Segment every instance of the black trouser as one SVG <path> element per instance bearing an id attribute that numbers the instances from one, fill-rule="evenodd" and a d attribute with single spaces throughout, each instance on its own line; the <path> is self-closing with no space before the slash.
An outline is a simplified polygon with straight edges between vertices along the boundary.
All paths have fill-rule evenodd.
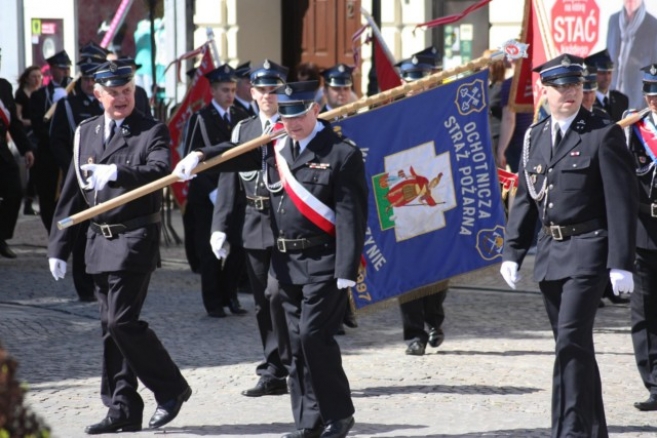
<path id="1" fill-rule="evenodd" d="M 73 226 L 77 229 L 74 232 L 75 236 L 72 251 L 72 275 L 75 288 L 77 293 L 80 298 L 89 298 L 94 296 L 94 284 L 92 275 L 86 273 L 85 251 L 87 240 L 87 232 L 89 225 L 89 221 L 85 221 Z"/>
<path id="2" fill-rule="evenodd" d="M 50 151 L 39 148 L 35 158 L 34 171 L 32 174 L 35 180 L 35 184 L 38 197 L 40 214 L 41 219 L 48 233 L 50 233 L 53 218 L 56 205 L 56 200 L 59 190 L 59 185 L 60 169 Z"/>
<path id="3" fill-rule="evenodd" d="M 184 235 L 184 244 L 186 257 L 192 271 L 195 272 L 199 272 L 200 268 L 200 263 L 196 251 L 194 233 L 194 213 L 192 204 L 188 203 L 182 216 Z"/>
<path id="4" fill-rule="evenodd" d="M 291 400 L 296 429 L 306 428 L 312 429 L 322 424 L 351 416 L 354 412 L 348 379 L 343 369 L 340 348 L 334 337 L 343 317 L 347 291 L 337 289 L 336 279 L 325 282 L 300 285 L 280 284 L 275 294 L 280 297 L 287 322 L 291 359 L 284 358 L 290 377 Z"/>
<path id="5" fill-rule="evenodd" d="M 10 153 L 7 157 L 0 156 L 0 198 L 3 198 L 0 202 L 0 240 L 8 240 L 12 238 L 15 228 L 20 208 L 22 197 L 22 189 L 19 168 Z M 6 146 L 0 143 L 0 147 L 6 147 Z"/>
<path id="6" fill-rule="evenodd" d="M 600 376 L 595 356 L 593 340 L 593 326 L 598 305 L 609 277 L 605 270 L 599 275 L 595 275 L 539 282 L 545 305 L 556 343 L 552 395 L 552 438 L 607 438 L 608 434 L 603 402 Z"/>
<path id="7" fill-rule="evenodd" d="M 264 353 L 264 360 L 256 367 L 256 374 L 274 379 L 285 379 L 287 372 L 279 354 L 278 339 L 274 331 L 274 324 L 281 329 L 286 329 L 285 315 L 280 305 L 272 305 L 270 299 L 272 291 L 268 290 L 268 275 L 271 259 L 272 247 L 263 250 L 255 249 L 245 249 L 246 257 L 246 264 L 250 287 L 254 297 L 256 318 Z M 270 287 L 278 286 L 276 282 L 271 282 Z"/>
<path id="8" fill-rule="evenodd" d="M 188 386 L 186 381 L 153 330 L 149 328 L 148 323 L 139 319 L 140 313 L 146 296 L 151 273 L 113 272 L 93 275 L 99 302 L 101 324 L 103 340 L 103 370 L 101 382 L 101 397 L 104 403 L 109 409 L 109 416 L 119 419 L 141 419 L 144 405 L 141 397 L 138 392 L 138 379 L 153 392 L 158 405 L 178 397 Z"/>
<path id="9" fill-rule="evenodd" d="M 445 290 L 411 301 L 400 304 L 400 308 L 402 316 L 403 330 L 404 341 L 412 342 L 417 340 L 426 345 L 428 341 L 429 335 L 425 328 L 425 324 L 429 327 L 429 331 L 433 329 L 440 329 L 445 318 L 443 303 L 447 295 L 447 290 Z"/>
<path id="10" fill-rule="evenodd" d="M 634 279 L 635 285 L 634 291 L 631 296 L 632 338 L 637 366 L 642 379 L 645 386 L 652 395 L 657 395 L 657 251 L 637 248 Z"/>

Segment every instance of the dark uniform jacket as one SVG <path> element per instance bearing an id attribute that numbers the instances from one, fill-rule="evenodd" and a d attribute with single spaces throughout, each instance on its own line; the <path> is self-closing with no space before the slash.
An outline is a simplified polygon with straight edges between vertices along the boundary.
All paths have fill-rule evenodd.
<path id="1" fill-rule="evenodd" d="M 65 98 L 59 101 L 53 116 L 50 128 L 50 148 L 59 167 L 65 172 L 68 170 L 73 156 L 73 139 L 76 128 L 82 121 L 92 117 L 102 115 L 103 111 L 101 104 L 97 99 L 82 92 L 79 80 L 75 86 L 73 91 Z"/>
<path id="2" fill-rule="evenodd" d="M 603 224 L 597 229 L 558 241 L 542 230 L 539 235 L 534 274 L 535 281 L 555 280 L 584 275 L 598 275 L 606 269 L 614 268 L 632 271 L 634 261 L 637 205 L 637 186 L 631 156 L 626 148 L 623 133 L 620 127 L 581 108 L 554 154 L 552 148 L 552 121 L 551 116 L 532 126 L 528 132 L 519 171 L 520 183 L 507 225 L 504 260 L 521 263 L 532 242 L 536 221 L 540 220 L 543 225 L 578 225 L 594 219 Z M 545 196 L 537 202 L 533 200 L 529 190 L 532 186 L 538 195 L 545 186 Z"/>
<path id="3" fill-rule="evenodd" d="M 632 127 L 628 127 L 630 153 L 632 153 L 639 183 L 639 200 L 640 204 L 638 217 L 636 245 L 639 248 L 651 250 L 657 250 L 657 166 L 647 153 L 636 132 Z M 648 113 L 643 119 L 648 124 L 656 126 L 657 118 L 654 113 Z"/>
<path id="4" fill-rule="evenodd" d="M 227 234 L 230 244 L 238 243 L 238 245 L 248 249 L 264 249 L 271 248 L 274 244 L 274 240 L 271 225 L 269 207 L 269 191 L 265 185 L 264 170 L 254 170 L 247 172 L 222 172 L 219 178 L 217 201 L 214 212 L 212 231 L 221 231 Z M 232 142 L 239 144 L 260 137 L 263 132 L 260 118 L 256 116 L 242 121 L 233 129 Z M 234 224 L 242 224 L 238 229 L 234 229 Z M 251 199 L 247 205 L 247 197 Z"/>
<path id="5" fill-rule="evenodd" d="M 166 125 L 150 118 L 135 110 L 124 121 L 108 145 L 104 148 L 104 115 L 88 119 L 79 126 L 79 155 L 74 155 L 74 160 L 67 174 L 55 215 L 56 222 L 86 208 L 109 200 L 167 175 L 170 171 L 169 133 Z M 88 273 L 120 271 L 147 272 L 154 270 L 159 259 L 159 246 L 160 224 L 155 223 L 127 231 L 109 239 L 89 229 L 85 257 Z M 97 216 L 91 221 L 102 224 L 121 224 L 133 219 L 147 217 L 160 211 L 162 198 L 161 191 L 157 191 Z M 117 168 L 117 180 L 110 183 L 100 192 L 81 191 L 74 166 L 89 162 L 100 164 L 115 164 Z M 66 260 L 74 240 L 70 228 L 58 231 L 53 227 L 49 240 L 48 256 Z"/>
<path id="6" fill-rule="evenodd" d="M 272 256 L 272 272 L 279 282 L 289 284 L 306 284 L 328 281 L 339 277 L 355 281 L 364 243 L 367 215 L 367 188 L 362 154 L 359 149 L 334 133 L 329 124 L 323 121 L 324 128 L 310 142 L 296 160 L 292 159 L 292 141 L 285 136 L 281 152 L 296 180 L 322 202 L 336 212 L 336 237 L 334 242 L 318 245 L 299 251 L 280 252 L 275 244 Z M 281 186 L 279 191 L 270 190 L 272 230 L 275 238 L 296 239 L 317 237 L 327 234 L 302 215 Z M 256 170 L 263 167 L 261 148 L 218 165 L 222 171 L 233 171 Z M 268 147 L 265 159 L 266 172 L 270 187 L 281 183 L 272 147 Z M 208 159 L 228 149 L 231 145 L 201 149 Z"/>
<path id="7" fill-rule="evenodd" d="M 38 147 L 40 151 L 44 151 L 49 150 L 50 145 L 49 138 L 49 130 L 50 122 L 43 121 L 45 115 L 53 104 L 53 95 L 56 87 L 51 81 L 49 84 L 33 92 L 30 97 L 30 117 L 33 129 L 38 140 Z M 72 78 L 66 78 L 60 86 L 65 88 Z"/>
<path id="8" fill-rule="evenodd" d="M 252 106 L 251 105 L 247 106 L 243 104 L 240 100 L 236 99 L 235 99 L 233 105 L 238 108 L 242 110 L 249 116 L 255 116 L 257 115 Z"/>
<path id="9" fill-rule="evenodd" d="M 619 91 L 615 90 L 610 90 L 609 93 L 608 104 L 605 106 L 597 97 L 594 103 L 594 108 L 599 108 L 605 110 L 609 115 L 614 122 L 616 122 L 622 119 L 624 112 L 628 109 L 629 105 L 629 100 L 627 96 Z"/>
<path id="10" fill-rule="evenodd" d="M 187 136 L 185 140 L 185 147 L 189 150 L 193 150 L 227 141 L 231 138 L 231 131 L 233 126 L 243 119 L 247 118 L 247 114 L 232 105 L 229 110 L 231 125 L 227 124 L 220 116 L 214 105 L 211 103 L 206 106 L 191 116 L 186 130 Z M 217 168 L 212 168 L 199 174 L 194 178 L 190 182 L 187 202 L 200 203 L 208 201 L 208 195 L 217 188 L 217 180 L 219 176 L 219 172 Z"/>
<path id="11" fill-rule="evenodd" d="M 9 126 L 6 126 L 0 117 L 0 160 L 13 166 L 15 162 L 7 143 L 6 138 L 7 132 L 10 133 L 15 144 L 22 156 L 31 149 L 31 145 L 27 137 L 22 124 L 17 116 L 16 108 L 11 85 L 7 80 L 0 78 L 0 99 L 5 107 L 9 112 Z"/>

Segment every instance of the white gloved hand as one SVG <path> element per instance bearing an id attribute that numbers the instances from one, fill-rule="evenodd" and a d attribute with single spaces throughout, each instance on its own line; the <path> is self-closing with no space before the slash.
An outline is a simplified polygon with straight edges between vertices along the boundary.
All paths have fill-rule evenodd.
<path id="1" fill-rule="evenodd" d="M 226 234 L 220 231 L 216 231 L 211 234 L 210 242 L 212 250 L 215 256 L 219 260 L 225 260 L 228 256 L 230 252 L 230 244 L 226 240 Z"/>
<path id="2" fill-rule="evenodd" d="M 52 99 L 53 103 L 57 102 L 63 98 L 65 98 L 67 95 L 66 89 L 61 87 L 56 87 L 53 92 Z"/>
<path id="3" fill-rule="evenodd" d="M 79 167 L 86 172 L 93 172 L 86 178 L 87 185 L 84 189 L 99 191 L 104 189 L 108 182 L 117 180 L 117 166 L 114 164 L 107 165 L 99 164 L 84 164 Z"/>
<path id="4" fill-rule="evenodd" d="M 55 258 L 49 258 L 48 260 L 49 264 L 49 268 L 52 275 L 55 280 L 62 279 L 65 277 L 67 265 L 65 261 Z"/>
<path id="5" fill-rule="evenodd" d="M 506 282 L 509 286 L 511 288 L 515 290 L 516 288 L 516 283 L 520 280 L 520 276 L 518 274 L 518 263 L 510 261 L 504 261 L 501 266 L 500 272 Z"/>
<path id="6" fill-rule="evenodd" d="M 197 176 L 191 174 L 192 170 L 197 166 L 200 160 L 200 155 L 196 152 L 192 152 L 177 163 L 172 173 L 182 181 L 187 181 Z"/>
<path id="7" fill-rule="evenodd" d="M 338 289 L 344 289 L 348 287 L 352 287 L 355 286 L 356 282 L 351 280 L 339 278 L 337 280 L 337 285 Z"/>
<path id="8" fill-rule="evenodd" d="M 618 296 L 622 293 L 632 293 L 634 289 L 634 285 L 633 276 L 632 272 L 627 271 L 618 269 L 611 269 L 609 275 L 614 295 Z"/>
<path id="9" fill-rule="evenodd" d="M 215 204 L 216 206 L 216 202 L 218 191 L 218 189 L 215 189 L 211 192 L 210 192 L 208 196 L 214 207 Z"/>

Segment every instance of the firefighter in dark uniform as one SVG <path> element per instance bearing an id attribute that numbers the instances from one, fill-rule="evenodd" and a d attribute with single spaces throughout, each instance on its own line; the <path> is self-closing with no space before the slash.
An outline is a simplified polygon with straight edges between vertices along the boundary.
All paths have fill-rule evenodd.
<path id="1" fill-rule="evenodd" d="M 193 235 L 197 255 L 199 259 L 203 304 L 209 317 L 226 317 L 223 306 L 228 306 L 233 314 L 242 315 L 246 313 L 237 299 L 236 291 L 239 274 L 244 268 L 244 255 L 236 246 L 224 262 L 218 260 L 213 253 L 210 243 L 211 228 L 214 204 L 216 200 L 219 171 L 215 168 L 200 174 L 190 182 L 185 215 L 191 215 L 194 224 Z M 204 75 L 211 82 L 212 102 L 190 117 L 186 131 L 185 146 L 187 150 L 193 150 L 230 140 L 232 127 L 248 115 L 233 105 L 236 85 L 235 69 L 226 64 Z"/>
<path id="2" fill-rule="evenodd" d="M 39 202 L 41 219 L 48 233 L 50 233 L 55 206 L 60 183 L 60 169 L 50 148 L 50 139 L 49 135 L 50 121 L 45 121 L 44 117 L 53 104 L 66 95 L 65 88 L 72 79 L 70 75 L 71 61 L 66 51 L 61 51 L 46 60 L 50 66 L 51 80 L 47 85 L 32 93 L 30 97 L 31 120 L 33 129 L 38 143 L 34 169 L 35 185 Z"/>
<path id="3" fill-rule="evenodd" d="M 148 425 L 153 429 L 168 423 L 176 417 L 182 405 L 191 395 L 191 389 L 164 347 L 148 324 L 139 318 L 145 300 L 151 275 L 159 262 L 159 251 L 161 192 L 157 191 L 132 202 L 100 214 L 92 219 L 87 236 L 86 259 L 87 270 L 93 277 L 99 302 L 103 344 L 103 369 L 101 383 L 101 397 L 109 412 L 103 420 L 86 428 L 86 433 L 95 434 L 141 430 L 144 403 L 138 389 L 138 379 L 153 392 L 158 405 Z M 132 69 L 109 62 L 100 66 L 95 75 L 95 95 L 104 106 L 104 115 L 85 120 L 76 130 L 73 163 L 67 174 L 55 215 L 56 220 L 61 220 L 86 208 L 109 200 L 167 175 L 170 164 L 169 135 L 166 126 L 134 110 L 134 83 Z M 54 279 L 65 278 L 66 262 L 74 237 L 69 227 L 59 231 L 55 226 L 50 236 L 48 251 L 50 269 Z"/>
<path id="4" fill-rule="evenodd" d="M 657 164 L 655 154 L 657 150 L 654 134 L 657 129 L 657 63 L 643 68 L 643 92 L 650 111 L 642 120 L 626 129 L 630 151 L 634 158 L 634 163 L 639 183 L 639 209 L 637 229 L 635 273 L 635 290 L 631 297 L 632 338 L 637 366 L 644 384 L 649 393 L 648 400 L 633 403 L 637 409 L 644 411 L 657 411 Z"/>
<path id="5" fill-rule="evenodd" d="M 260 376 L 256 385 L 242 392 L 246 396 L 255 397 L 287 393 L 286 375 L 287 371 L 280 357 L 277 338 L 272 320 L 276 321 L 279 328 L 285 327 L 285 317 L 281 307 L 270 304 L 270 294 L 267 289 L 268 277 L 274 242 L 270 220 L 269 193 L 263 170 L 247 172 L 221 172 L 219 178 L 217 201 L 215 206 L 212 227 L 211 244 L 216 256 L 225 257 L 227 252 L 223 242 L 229 241 L 230 249 L 237 245 L 243 247 L 246 255 L 246 265 L 250 287 L 254 297 L 256 317 L 265 359 L 256 367 L 256 374 Z M 259 115 L 244 120 L 238 123 L 233 130 L 231 142 L 238 144 L 261 136 L 265 131 L 269 132 L 279 120 L 277 98 L 273 91 L 279 86 L 285 83 L 288 69 L 266 59 L 261 66 L 253 68 L 250 77 L 252 99 L 258 103 L 260 110 Z M 241 221 L 233 220 L 237 216 Z"/>
<path id="6" fill-rule="evenodd" d="M 252 86 L 250 78 L 251 68 L 250 61 L 248 61 L 236 67 L 237 86 L 234 105 L 243 110 L 251 117 L 258 115 L 257 104 L 253 98 L 250 90 Z"/>
<path id="7" fill-rule="evenodd" d="M 279 110 L 285 130 L 289 136 L 278 140 L 275 146 L 262 151 L 256 150 L 219 165 L 222 169 L 239 171 L 265 169 L 270 195 L 272 229 L 276 244 L 272 254 L 271 271 L 278 283 L 274 300 L 281 300 L 287 321 L 290 357 L 284 357 L 290 376 L 292 409 L 297 430 L 283 436 L 287 438 L 344 438 L 354 423 L 354 408 L 350 395 L 349 383 L 342 367 L 340 349 L 334 337 L 343 317 L 347 299 L 346 288 L 354 286 L 363 249 L 367 216 L 367 188 L 362 154 L 359 149 L 334 133 L 327 122 L 317 120 L 320 107 L 313 101 L 318 85 L 317 80 L 284 85 L 278 89 Z M 182 179 L 187 179 L 200 158 L 213 156 L 231 146 L 206 148 L 188 155 L 176 167 L 173 173 Z"/>
<path id="8" fill-rule="evenodd" d="M 404 340 L 408 343 L 405 354 L 419 356 L 424 355 L 427 343 L 436 349 L 443 343 L 445 337 L 442 327 L 445 317 L 443 304 L 447 295 L 448 281 L 443 281 L 436 284 L 432 294 L 409 300 L 400 300 L 400 307 L 402 318 Z M 439 66 L 440 58 L 437 51 L 434 47 L 430 47 L 397 64 L 403 79 L 408 82 L 420 79 L 430 74 Z"/>
<path id="9" fill-rule="evenodd" d="M 602 109 L 606 111 L 614 122 L 621 120 L 624 113 L 628 108 L 629 104 L 629 100 L 627 96 L 619 91 L 615 90 L 610 90 L 611 80 L 614 68 L 614 64 L 607 50 L 607 49 L 592 54 L 585 58 L 585 65 L 595 67 L 597 74 L 598 89 L 596 95 L 596 100 L 594 106 Z"/>
<path id="10" fill-rule="evenodd" d="M 594 105 L 597 98 L 596 93 L 598 89 L 597 80 L 597 72 L 595 66 L 585 66 L 583 73 L 583 93 L 582 106 L 593 114 L 601 118 L 610 119 L 609 114 L 603 109 Z"/>
<path id="11" fill-rule="evenodd" d="M 352 98 L 352 90 L 353 80 L 352 73 L 354 68 L 342 63 L 340 63 L 330 68 L 325 70 L 320 73 L 324 79 L 324 95 L 326 102 L 320 113 L 323 113 L 339 107 L 351 102 Z M 350 294 L 345 313 L 343 323 L 336 333 L 340 335 L 345 334 L 344 325 L 353 328 L 358 327 L 353 305 L 353 299 Z"/>
<path id="12" fill-rule="evenodd" d="M 501 274 L 512 289 L 518 280 L 518 269 L 531 246 L 537 221 L 541 221 L 535 260 L 534 280 L 538 282 L 556 343 L 552 395 L 552 437 L 608 437 L 600 378 L 593 345 L 593 325 L 596 312 L 606 284 L 611 281 L 614 293 L 631 292 L 634 286 L 632 273 L 634 260 L 638 203 L 637 184 L 631 156 L 626 147 L 622 129 L 610 121 L 593 115 L 581 106 L 583 59 L 565 53 L 534 69 L 539 73 L 551 116 L 533 125 L 526 133 L 520 166 L 520 183 L 508 222 Z"/>
<path id="13" fill-rule="evenodd" d="M 73 156 L 73 141 L 76 128 L 83 120 L 103 114 L 100 102 L 94 97 L 94 79 L 93 74 L 103 60 L 102 53 L 93 46 L 88 46 L 83 48 L 80 54 L 81 60 L 78 64 L 80 75 L 71 93 L 66 97 L 60 100 L 55 110 L 50 127 L 50 150 L 64 176 L 68 172 Z M 88 221 L 74 226 L 76 238 L 72 250 L 72 275 L 76 291 L 80 300 L 84 302 L 95 301 L 93 278 L 86 272 L 85 257 L 86 236 L 88 227 Z"/>
<path id="14" fill-rule="evenodd" d="M 16 254 L 11 250 L 6 241 L 12 238 L 17 220 L 22 198 L 22 189 L 19 168 L 9 148 L 7 141 L 7 133 L 11 134 L 12 138 L 20 153 L 24 158 L 28 169 L 34 164 L 34 157 L 31 144 L 16 113 L 16 108 L 11 85 L 7 80 L 0 78 L 0 256 L 8 258 L 16 258 Z"/>

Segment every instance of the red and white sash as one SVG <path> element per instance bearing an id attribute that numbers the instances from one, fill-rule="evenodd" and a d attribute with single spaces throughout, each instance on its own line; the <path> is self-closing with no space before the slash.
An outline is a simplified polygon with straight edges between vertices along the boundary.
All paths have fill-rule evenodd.
<path id="1" fill-rule="evenodd" d="M 649 122 L 648 123 L 645 118 L 640 120 L 633 125 L 633 128 L 646 152 L 651 158 L 653 162 L 657 163 L 657 130 L 653 124 L 654 123 Z"/>
<path id="2" fill-rule="evenodd" d="M 5 107 L 1 99 L 0 102 L 0 119 L 5 125 L 7 129 L 9 129 L 11 117 L 9 110 Z"/>
<path id="3" fill-rule="evenodd" d="M 300 183 L 295 178 L 290 169 L 286 159 L 282 156 L 281 151 L 285 144 L 288 136 L 284 136 L 274 142 L 274 149 L 276 162 L 282 185 L 288 195 L 301 214 L 315 225 L 333 237 L 336 233 L 335 220 L 335 211 L 329 207 L 317 198 Z"/>

